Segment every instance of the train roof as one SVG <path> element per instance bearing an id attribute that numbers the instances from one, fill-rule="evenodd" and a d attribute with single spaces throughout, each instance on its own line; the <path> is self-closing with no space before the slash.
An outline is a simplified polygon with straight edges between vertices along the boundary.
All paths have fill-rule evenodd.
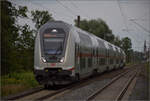
<path id="1" fill-rule="evenodd" d="M 59 27 L 64 29 L 65 32 L 69 32 L 71 30 L 72 26 L 72 25 L 69 24 L 62 21 L 48 21 L 48 22 L 41 26 L 39 30 L 41 34 L 45 29 L 46 29 L 50 27 L 56 28 L 60 28 Z"/>
<path id="2" fill-rule="evenodd" d="M 84 32 L 81 34 L 84 34 L 90 37 L 92 41 L 92 44 L 93 42 L 95 46 L 98 46 L 99 44 L 98 40 L 99 41 L 100 41 L 104 43 L 105 47 L 105 48 L 110 49 L 109 45 L 111 45 L 114 51 L 116 51 L 115 47 L 116 48 L 117 48 L 119 52 L 121 52 L 121 48 L 112 44 L 107 41 L 102 39 L 103 38 L 100 38 L 93 34 L 83 30 L 79 28 L 67 23 L 63 21 L 49 21 L 46 23 L 42 26 L 41 25 L 39 32 L 40 30 L 40 34 L 41 33 L 46 29 L 50 27 L 56 28 L 60 28 L 59 27 L 64 29 L 64 31 L 69 33 L 72 28 L 75 28 L 77 31 L 82 32 Z M 94 40 L 95 39 L 97 40 Z"/>

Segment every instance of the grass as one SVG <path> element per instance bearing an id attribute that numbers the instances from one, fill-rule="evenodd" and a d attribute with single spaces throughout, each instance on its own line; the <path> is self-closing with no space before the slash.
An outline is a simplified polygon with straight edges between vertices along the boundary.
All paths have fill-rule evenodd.
<path id="1" fill-rule="evenodd" d="M 9 95 L 18 93 L 34 87 L 38 86 L 38 82 L 35 80 L 33 72 L 29 71 L 28 72 L 16 73 L 12 73 L 7 75 L 1 76 L 1 96 L 4 97 L 2 96 L 7 96 Z"/>
<path id="2" fill-rule="evenodd" d="M 150 62 L 146 62 L 148 63 L 145 63 L 145 66 L 148 72 L 149 78 L 150 80 Z"/>
<path id="3" fill-rule="evenodd" d="M 134 65 L 133 61 L 132 63 L 130 62 L 131 63 L 126 63 L 126 66 L 130 66 Z"/>

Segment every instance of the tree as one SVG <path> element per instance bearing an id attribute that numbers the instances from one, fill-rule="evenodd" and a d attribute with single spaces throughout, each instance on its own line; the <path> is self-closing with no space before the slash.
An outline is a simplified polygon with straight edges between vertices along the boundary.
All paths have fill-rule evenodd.
<path id="1" fill-rule="evenodd" d="M 34 41 L 33 30 L 31 30 L 29 26 L 27 24 L 25 25 L 20 28 L 21 34 L 19 38 L 19 41 L 18 41 L 16 46 L 18 51 L 18 58 L 20 58 L 18 62 L 19 62 L 22 69 L 25 70 L 32 70 L 33 68 L 33 63 L 34 57 L 33 59 L 34 53 Z"/>
<path id="2" fill-rule="evenodd" d="M 132 46 L 131 39 L 127 37 L 126 37 L 122 39 L 122 48 L 126 53 L 131 50 Z"/>
<path id="3" fill-rule="evenodd" d="M 121 47 L 125 52 L 127 56 L 127 62 L 130 62 L 131 57 L 131 53 L 133 53 L 133 50 L 131 49 L 132 47 L 131 39 L 127 37 L 126 37 L 122 39 L 122 43 Z"/>
<path id="4" fill-rule="evenodd" d="M 19 6 L 17 10 L 12 4 L 10 4 L 12 3 L 6 0 L 2 0 L 4 1 L 1 1 L 1 38 L 2 36 L 1 41 L 1 45 L 2 43 L 1 50 L 1 55 L 2 53 L 1 59 L 2 69 L 1 67 L 2 74 L 6 74 L 10 72 L 12 72 L 18 69 L 16 68 L 19 68 L 19 64 L 18 62 L 19 58 L 17 58 L 18 53 L 17 51 L 16 42 L 18 41 L 19 37 L 19 26 L 16 24 L 18 16 L 19 17 L 27 17 L 26 13 L 27 11 L 27 7 L 23 7 Z"/>
<path id="5" fill-rule="evenodd" d="M 52 14 L 49 14 L 48 11 L 41 11 L 35 10 L 37 11 L 31 11 L 32 16 L 32 20 L 35 24 L 36 29 L 39 29 L 41 26 L 42 25 L 46 23 L 47 21 L 51 21 L 55 19 L 52 18 Z"/>
<path id="6" fill-rule="evenodd" d="M 114 39 L 113 45 L 114 44 L 119 47 L 123 46 L 122 45 L 122 40 L 118 37 L 120 36 L 116 36 Z"/>
<path id="7" fill-rule="evenodd" d="M 35 33 L 35 30 L 31 30 L 28 24 L 22 26 L 17 23 L 19 17 L 20 18 L 28 18 L 27 14 L 26 14 L 28 11 L 27 7 L 20 6 L 16 7 L 13 5 L 12 5 L 10 1 L 4 0 L 6 1 L 1 1 L 1 23 L 2 34 L 1 35 L 2 39 L 1 41 L 2 47 L 1 45 L 2 52 L 1 50 L 2 57 L 1 61 L 2 67 L 2 74 L 7 74 L 11 72 L 15 72 L 25 70 L 29 70 L 33 69 L 33 65 L 34 41 L 34 37 L 33 33 Z M 32 19 L 35 23 L 37 30 L 38 28 L 49 20 L 53 20 L 53 18 L 48 13 L 48 11 L 32 11 Z"/>
<path id="8" fill-rule="evenodd" d="M 107 24 L 101 19 L 95 19 L 97 20 L 94 19 L 92 20 L 88 20 L 90 21 L 85 20 L 81 20 L 80 23 L 80 28 L 88 32 L 95 34 L 97 36 L 110 42 L 113 42 L 114 38 L 114 35 L 112 34 L 112 30 L 110 30 Z M 77 22 L 75 19 L 75 26 L 77 26 Z"/>

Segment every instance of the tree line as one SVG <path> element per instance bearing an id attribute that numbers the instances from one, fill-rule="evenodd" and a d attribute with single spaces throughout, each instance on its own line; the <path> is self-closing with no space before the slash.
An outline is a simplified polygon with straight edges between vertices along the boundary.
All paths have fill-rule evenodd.
<path id="1" fill-rule="evenodd" d="M 101 19 L 93 19 L 88 21 L 88 20 L 85 19 L 80 21 L 80 26 L 78 26 L 82 29 L 94 34 L 99 37 L 117 46 L 122 48 L 125 52 L 127 56 L 126 59 L 127 57 L 127 62 L 130 62 L 131 60 L 133 48 L 132 50 L 132 43 L 130 38 L 129 37 L 125 37 L 121 39 L 117 36 L 115 36 L 112 32 L 112 31 L 108 26 L 105 21 L 104 21 Z M 77 27 L 77 22 L 75 19 L 75 24 Z"/>
<path id="2" fill-rule="evenodd" d="M 34 50 L 34 40 L 37 32 L 41 25 L 45 24 L 47 21 L 51 21 L 54 20 L 51 13 L 50 15 L 48 11 L 40 11 L 36 10 L 32 11 L 28 11 L 28 8 L 25 6 L 21 6 L 15 7 L 11 2 L 6 0 L 2 0 L 1 3 L 1 71 L 2 75 L 4 75 L 13 72 L 19 72 L 24 71 L 33 70 Z M 122 48 L 130 59 L 132 48 L 131 38 L 126 37 L 122 39 L 113 35 L 112 30 L 110 30 L 107 24 L 101 19 L 95 19 L 87 21 L 86 18 L 85 20 L 81 20 L 80 24 L 80 28 L 87 31 L 92 33 L 99 37 L 108 41 Z M 35 25 L 35 29 L 31 29 L 31 28 L 28 24 L 22 25 L 18 24 L 18 19 L 20 18 L 27 19 L 31 19 Z M 27 12 L 31 14 L 31 18 L 27 17 Z M 76 20 L 75 21 L 75 25 L 77 25 Z M 130 62 L 129 60 L 126 62 Z"/>
<path id="3" fill-rule="evenodd" d="M 35 24 L 35 28 L 37 29 L 31 29 L 31 28 L 28 24 L 22 25 L 18 24 L 18 19 L 20 18 L 29 19 L 28 15 L 27 17 L 28 8 L 25 6 L 21 6 L 15 7 L 11 2 L 6 0 L 2 0 L 1 3 L 1 71 L 2 75 L 7 74 L 11 72 L 19 72 L 33 69 L 34 49 L 34 40 L 36 33 L 40 26 L 50 20 L 53 20 L 52 15 L 47 12 L 49 11 L 31 11 L 31 19 Z"/>

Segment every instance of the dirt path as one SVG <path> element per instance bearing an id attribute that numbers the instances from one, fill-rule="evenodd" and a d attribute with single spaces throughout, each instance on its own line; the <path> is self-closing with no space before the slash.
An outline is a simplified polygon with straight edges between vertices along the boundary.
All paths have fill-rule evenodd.
<path id="1" fill-rule="evenodd" d="M 148 77 L 148 73 L 147 69 L 144 64 L 142 65 L 141 66 L 141 71 L 140 75 L 139 75 L 137 80 L 136 83 L 136 84 L 133 90 L 131 96 L 130 94 L 129 100 L 148 100 L 149 84 Z"/>

